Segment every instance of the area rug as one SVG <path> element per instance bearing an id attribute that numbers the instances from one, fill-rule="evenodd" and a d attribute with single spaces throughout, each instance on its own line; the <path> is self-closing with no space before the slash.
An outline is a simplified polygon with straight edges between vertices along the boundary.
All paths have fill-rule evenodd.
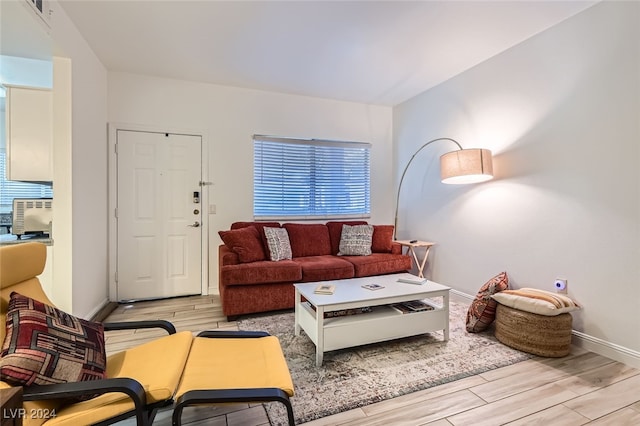
<path id="1" fill-rule="evenodd" d="M 293 379 L 295 395 L 292 399 L 296 425 L 323 417 L 449 382 L 529 359 L 531 355 L 510 348 L 500 343 L 494 338 L 492 330 L 475 334 L 467 333 L 465 327 L 467 305 L 450 302 L 450 339 L 444 343 L 441 331 L 412 337 L 324 353 L 324 364 L 319 369 L 315 365 L 315 346 L 303 331 L 299 336 L 294 336 L 294 313 L 290 312 L 261 316 L 249 317 L 240 321 L 239 326 L 241 330 L 264 330 L 279 338 Z M 281 404 L 269 403 L 264 405 L 272 425 L 287 425 L 286 412 Z"/>

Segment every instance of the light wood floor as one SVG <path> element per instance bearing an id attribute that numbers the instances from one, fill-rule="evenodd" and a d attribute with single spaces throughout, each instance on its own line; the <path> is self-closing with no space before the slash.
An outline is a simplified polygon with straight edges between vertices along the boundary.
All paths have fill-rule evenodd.
<path id="1" fill-rule="evenodd" d="M 446 426 L 456 425 L 491 426 L 508 424 L 514 426 L 528 425 L 565 426 L 584 424 L 622 426 L 640 425 L 640 371 L 593 353 L 574 348 L 569 356 L 558 359 L 536 358 L 429 389 L 306 423 L 305 426 L 342 425 L 354 425 L 415 426 L 419 425 Z M 122 305 L 110 314 L 106 321 L 118 321 L 152 319 L 165 319 L 173 322 L 178 330 L 237 329 L 237 323 L 225 321 L 217 295 L 189 297 Z M 222 407 L 202 407 L 187 409 L 183 418 L 186 425 L 246 426 L 269 425 L 263 406 L 242 404 Z M 111 353 L 162 336 L 162 331 L 107 331 L 107 351 Z M 170 411 L 158 413 L 154 425 L 171 425 Z M 134 424 L 126 420 L 122 425 Z"/>

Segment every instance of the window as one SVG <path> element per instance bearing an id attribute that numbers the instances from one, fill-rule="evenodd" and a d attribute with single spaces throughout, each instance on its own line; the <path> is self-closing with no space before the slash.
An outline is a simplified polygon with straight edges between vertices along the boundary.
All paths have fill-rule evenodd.
<path id="1" fill-rule="evenodd" d="M 317 219 L 340 218 L 363 218 L 370 216 L 370 143 L 346 142 L 284 138 L 254 135 L 254 219 Z"/>
<path id="2" fill-rule="evenodd" d="M 6 180 L 6 155 L 4 150 L 0 149 L 0 213 L 8 213 L 12 211 L 14 198 L 52 198 L 53 195 L 51 186 L 32 183 L 27 182 Z"/>

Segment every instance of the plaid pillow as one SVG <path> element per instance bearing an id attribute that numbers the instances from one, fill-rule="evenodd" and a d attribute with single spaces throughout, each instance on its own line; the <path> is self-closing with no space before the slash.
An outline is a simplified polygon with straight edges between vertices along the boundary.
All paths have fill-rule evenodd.
<path id="1" fill-rule="evenodd" d="M 6 336 L 0 354 L 0 379 L 15 385 L 41 385 L 101 379 L 105 378 L 106 360 L 103 325 L 77 318 L 53 307 L 14 292 L 10 296 L 6 325 Z"/>

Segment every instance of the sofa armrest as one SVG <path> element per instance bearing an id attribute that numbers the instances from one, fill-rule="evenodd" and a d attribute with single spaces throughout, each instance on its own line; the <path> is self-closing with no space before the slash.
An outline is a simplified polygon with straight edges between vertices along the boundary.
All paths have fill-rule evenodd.
<path id="1" fill-rule="evenodd" d="M 219 267 L 230 265 L 236 265 L 241 263 L 238 254 L 233 251 L 226 245 L 223 244 L 219 246 Z"/>
<path id="2" fill-rule="evenodd" d="M 394 254 L 402 254 L 402 245 L 396 242 L 392 242 L 392 248 L 391 253 Z"/>

